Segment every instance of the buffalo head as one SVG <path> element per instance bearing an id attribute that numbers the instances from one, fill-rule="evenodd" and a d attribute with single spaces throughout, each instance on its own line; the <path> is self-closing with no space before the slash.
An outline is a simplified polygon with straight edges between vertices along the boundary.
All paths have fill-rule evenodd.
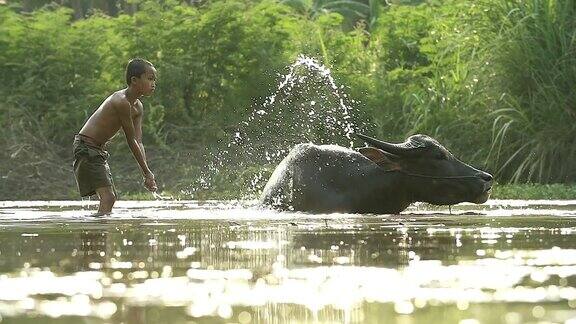
<path id="1" fill-rule="evenodd" d="M 395 144 L 382 141 L 360 134 L 356 135 L 372 147 L 360 148 L 359 152 L 381 167 L 402 174 L 405 178 L 405 184 L 416 200 L 438 205 L 446 205 L 464 202 L 482 203 L 488 200 L 491 189 L 493 177 L 488 173 L 474 168 L 460 161 L 437 141 L 426 135 L 414 135 L 408 138 L 404 143 Z"/>

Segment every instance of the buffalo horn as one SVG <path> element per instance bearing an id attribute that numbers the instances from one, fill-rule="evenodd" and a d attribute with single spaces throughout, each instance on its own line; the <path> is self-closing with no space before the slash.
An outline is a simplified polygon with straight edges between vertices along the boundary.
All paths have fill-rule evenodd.
<path id="1" fill-rule="evenodd" d="M 375 147 L 383 150 L 390 153 L 401 156 L 410 156 L 416 154 L 418 146 L 413 145 L 412 143 L 408 142 L 397 144 L 390 143 L 378 140 L 362 134 L 356 133 L 355 135 L 367 143 Z"/>

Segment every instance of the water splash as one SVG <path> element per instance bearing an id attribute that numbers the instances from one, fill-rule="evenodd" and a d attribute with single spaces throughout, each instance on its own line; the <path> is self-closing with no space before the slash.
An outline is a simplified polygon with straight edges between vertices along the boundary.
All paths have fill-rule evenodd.
<path id="1" fill-rule="evenodd" d="M 266 109 L 274 111 L 277 96 L 282 96 L 276 105 L 282 109 L 287 104 L 295 104 L 294 99 L 301 99 L 299 107 L 294 107 L 297 111 L 293 111 L 297 117 L 302 117 L 310 123 L 298 123 L 294 125 L 303 127 L 302 137 L 309 141 L 317 141 L 321 142 L 331 136 L 320 136 L 314 133 L 314 128 L 323 123 L 331 133 L 323 135 L 342 135 L 349 140 L 349 145 L 352 146 L 351 136 L 354 132 L 355 124 L 352 119 L 352 108 L 345 102 L 347 95 L 341 91 L 343 86 L 338 87 L 329 69 L 312 58 L 300 55 L 281 82 L 276 93 L 268 97 L 263 106 Z M 331 103 L 325 94 L 312 87 L 319 81 L 328 90 L 335 100 Z M 312 96 L 300 98 L 293 98 L 303 92 L 299 87 L 310 87 L 306 91 L 312 90 Z M 266 110 L 256 110 L 249 119 L 249 123 L 262 116 L 266 115 Z M 309 72 L 316 73 L 320 80 L 314 80 L 315 75 L 309 75 Z M 342 139 L 336 138 L 329 138 L 341 144 Z M 307 70 L 299 71 L 302 67 Z M 354 104 L 354 99 L 349 101 Z M 314 100 L 317 97 L 319 101 Z"/>
<path id="2" fill-rule="evenodd" d="M 247 192 L 238 192 L 237 197 L 253 195 L 261 190 L 274 168 L 288 153 L 295 144 L 310 142 L 317 144 L 336 144 L 352 147 L 352 135 L 358 127 L 359 114 L 352 107 L 357 101 L 350 99 L 344 91 L 344 86 L 337 84 L 329 69 L 313 58 L 301 55 L 288 69 L 287 73 L 281 77 L 278 85 L 274 92 L 266 98 L 263 104 L 254 107 L 248 117 L 240 123 L 228 139 L 221 143 L 217 149 L 209 154 L 209 162 L 198 184 L 199 188 L 217 190 L 219 185 L 229 188 L 232 182 L 236 183 L 239 189 L 248 189 Z"/>

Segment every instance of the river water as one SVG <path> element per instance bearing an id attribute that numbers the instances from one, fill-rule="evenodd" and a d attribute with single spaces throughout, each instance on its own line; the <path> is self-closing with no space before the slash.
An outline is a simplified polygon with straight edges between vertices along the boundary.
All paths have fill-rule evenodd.
<path id="1" fill-rule="evenodd" d="M 576 323 L 576 201 L 520 201 L 491 200 L 482 205 L 461 204 L 450 208 L 416 204 L 399 215 L 368 215 L 346 214 L 315 215 L 258 209 L 245 202 L 210 202 L 182 201 L 118 202 L 114 215 L 97 218 L 89 216 L 95 205 L 79 202 L 57 201 L 0 202 L 0 323 L 403 323 L 454 323 L 465 324 L 488 323 Z"/>

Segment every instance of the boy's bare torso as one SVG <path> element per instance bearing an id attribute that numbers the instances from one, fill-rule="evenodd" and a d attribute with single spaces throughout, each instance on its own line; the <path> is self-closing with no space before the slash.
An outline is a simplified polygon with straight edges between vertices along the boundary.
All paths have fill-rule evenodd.
<path id="1" fill-rule="evenodd" d="M 79 133 L 90 138 L 99 146 L 104 144 L 108 141 L 119 131 L 122 126 L 118 111 L 124 105 L 128 102 L 131 110 L 132 123 L 136 126 L 136 120 L 141 117 L 143 108 L 141 102 L 137 99 L 133 102 L 129 102 L 124 90 L 119 90 L 110 95 L 99 107 L 92 115 L 84 125 Z"/>

